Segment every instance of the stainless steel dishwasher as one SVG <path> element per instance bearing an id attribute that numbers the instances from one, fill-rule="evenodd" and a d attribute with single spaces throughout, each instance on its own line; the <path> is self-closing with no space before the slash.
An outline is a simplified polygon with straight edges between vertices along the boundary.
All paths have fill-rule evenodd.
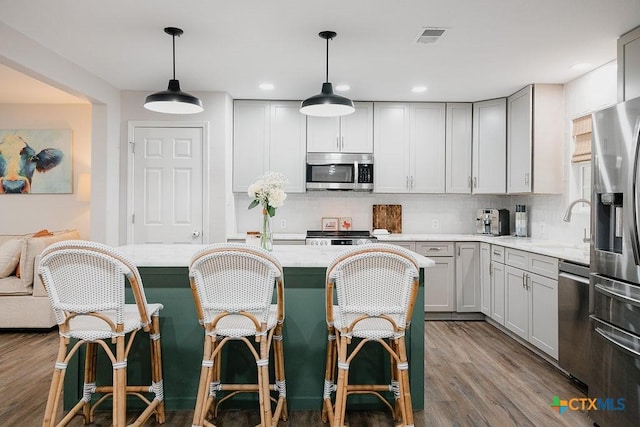
<path id="1" fill-rule="evenodd" d="M 572 377 L 587 386 L 589 382 L 590 333 L 589 324 L 589 267 L 565 261 L 559 261 L 558 301 L 559 339 L 559 366 L 569 372 Z"/>

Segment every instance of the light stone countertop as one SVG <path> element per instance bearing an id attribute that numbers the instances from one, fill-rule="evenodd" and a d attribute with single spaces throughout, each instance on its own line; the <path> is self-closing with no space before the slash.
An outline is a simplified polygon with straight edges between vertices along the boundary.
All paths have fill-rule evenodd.
<path id="1" fill-rule="evenodd" d="M 206 247 L 206 245 L 150 244 L 148 245 L 131 245 L 121 246 L 117 249 L 127 256 L 139 267 L 188 267 L 191 257 L 198 251 Z M 331 261 L 349 248 L 338 246 L 329 246 L 325 247 L 317 246 L 291 245 L 275 245 L 272 254 L 280 262 L 283 267 L 327 267 Z M 420 267 L 426 268 L 435 265 L 434 261 L 421 255 L 414 253 Z"/>
<path id="2" fill-rule="evenodd" d="M 432 234 L 407 233 L 403 234 L 376 235 L 379 242 L 411 242 L 415 241 L 470 242 L 485 242 L 553 257 L 589 266 L 590 258 L 590 248 L 588 243 L 572 243 L 550 240 L 537 239 L 509 236 L 493 236 L 473 234 Z M 274 240 L 297 240 L 304 241 L 306 234 L 282 233 L 274 235 Z M 245 235 L 238 234 L 228 237 L 232 239 L 244 239 Z"/>
<path id="3" fill-rule="evenodd" d="M 494 236 L 471 234 L 390 234 L 388 235 L 377 235 L 378 242 L 427 241 L 439 241 L 462 242 L 470 241 L 475 242 L 484 242 L 535 253 L 573 262 L 585 265 L 589 265 L 590 261 L 590 247 L 588 243 L 571 243 L 549 240 L 527 238 L 523 237 L 505 236 Z"/>

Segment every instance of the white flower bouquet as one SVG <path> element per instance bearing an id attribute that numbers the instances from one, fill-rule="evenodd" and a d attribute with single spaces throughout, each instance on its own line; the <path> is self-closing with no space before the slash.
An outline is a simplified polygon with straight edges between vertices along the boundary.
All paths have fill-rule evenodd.
<path id="1" fill-rule="evenodd" d="M 249 186 L 248 191 L 248 195 L 253 198 L 252 202 L 248 205 L 249 210 L 261 204 L 263 208 L 263 214 L 267 214 L 271 217 L 275 216 L 276 208 L 281 207 L 287 196 L 284 190 L 287 181 L 283 174 L 273 172 L 267 172 L 254 183 Z"/>

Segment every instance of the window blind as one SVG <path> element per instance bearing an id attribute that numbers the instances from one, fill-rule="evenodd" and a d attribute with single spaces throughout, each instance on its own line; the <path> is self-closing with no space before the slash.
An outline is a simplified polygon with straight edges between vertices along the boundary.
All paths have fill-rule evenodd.
<path id="1" fill-rule="evenodd" d="M 592 126 L 591 115 L 589 115 L 577 118 L 573 120 L 573 129 L 574 147 L 572 157 L 572 163 L 591 161 L 591 146 Z"/>

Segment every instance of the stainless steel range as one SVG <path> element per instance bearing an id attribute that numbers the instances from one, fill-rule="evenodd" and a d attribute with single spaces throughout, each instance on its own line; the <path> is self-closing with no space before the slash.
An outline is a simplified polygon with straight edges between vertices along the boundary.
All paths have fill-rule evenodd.
<path id="1" fill-rule="evenodd" d="M 320 245 L 324 246 L 343 245 L 357 245 L 374 242 L 378 239 L 368 231 L 357 231 L 353 230 L 347 231 L 317 231 L 311 230 L 307 232 L 305 243 L 307 245 Z"/>

